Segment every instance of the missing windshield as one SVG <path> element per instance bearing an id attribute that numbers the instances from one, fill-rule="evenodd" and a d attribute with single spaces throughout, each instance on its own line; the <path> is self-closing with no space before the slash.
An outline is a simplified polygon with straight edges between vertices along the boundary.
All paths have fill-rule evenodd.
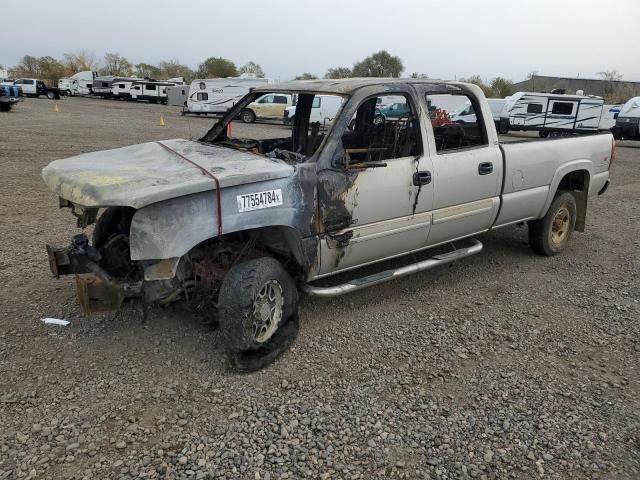
<path id="1" fill-rule="evenodd" d="M 298 92 L 252 92 L 231 109 L 200 141 L 249 152 L 294 163 L 300 163 L 313 156 L 327 135 L 345 99 L 341 96 Z"/>

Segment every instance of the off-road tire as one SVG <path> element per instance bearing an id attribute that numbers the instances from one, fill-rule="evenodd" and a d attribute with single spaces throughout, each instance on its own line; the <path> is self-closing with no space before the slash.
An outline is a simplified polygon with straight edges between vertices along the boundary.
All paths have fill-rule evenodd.
<path id="1" fill-rule="evenodd" d="M 298 292 L 294 281 L 279 261 L 270 257 L 262 257 L 245 261 L 234 266 L 227 272 L 219 292 L 218 303 L 219 320 L 224 343 L 230 366 L 233 370 L 245 372 L 256 371 L 270 364 L 293 344 L 298 332 Z M 255 323 L 257 318 L 255 312 L 261 290 L 268 284 L 273 284 L 274 281 L 281 287 L 282 299 L 282 314 L 276 329 L 269 338 L 261 342 L 256 341 Z"/>
<path id="2" fill-rule="evenodd" d="M 246 109 L 242 111 L 240 116 L 242 121 L 245 123 L 252 123 L 256 120 L 256 116 L 254 112 L 250 109 Z"/>
<path id="3" fill-rule="evenodd" d="M 562 252 L 567 246 L 570 240 L 575 227 L 577 210 L 575 198 L 571 193 L 564 191 L 559 191 L 553 201 L 544 217 L 540 219 L 528 222 L 528 230 L 529 244 L 533 251 L 541 255 L 552 256 Z"/>

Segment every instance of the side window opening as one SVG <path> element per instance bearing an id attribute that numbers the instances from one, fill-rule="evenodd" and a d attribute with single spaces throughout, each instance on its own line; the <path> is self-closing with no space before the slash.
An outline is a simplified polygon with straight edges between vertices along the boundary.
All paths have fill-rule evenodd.
<path id="1" fill-rule="evenodd" d="M 543 110 L 543 108 L 542 104 L 534 104 L 532 103 L 527 105 L 527 113 L 537 114 L 541 114 Z"/>
<path id="2" fill-rule="evenodd" d="M 196 97 L 198 101 L 208 100 L 208 93 L 204 92 L 198 92 Z"/>
<path id="3" fill-rule="evenodd" d="M 207 87 L 206 86 L 204 82 L 200 82 L 199 84 L 199 88 L 202 90 L 203 90 Z"/>
<path id="4" fill-rule="evenodd" d="M 573 110 L 573 105 L 575 104 L 568 102 L 554 102 L 552 109 L 552 114 L 563 115 L 571 115 Z"/>
<path id="5" fill-rule="evenodd" d="M 287 97 L 285 96 L 281 96 L 281 95 L 279 96 L 275 96 L 274 99 L 274 103 L 281 104 L 287 104 Z"/>
<path id="6" fill-rule="evenodd" d="M 436 144 L 436 151 L 440 153 L 488 145 L 488 138 L 484 121 L 477 100 L 465 94 L 433 94 L 427 93 L 426 99 Z"/>
<path id="7" fill-rule="evenodd" d="M 398 95 L 386 95 L 366 99 L 359 107 L 349 129 L 342 135 L 342 145 L 344 149 L 344 167 L 355 164 L 363 164 L 381 162 L 411 156 L 415 157 L 422 154 L 422 142 L 420 132 L 419 118 L 416 114 L 417 110 L 408 96 L 401 95 L 402 101 L 397 101 Z M 387 107 L 378 107 L 382 104 L 390 105 Z"/>
<path id="8" fill-rule="evenodd" d="M 156 90 L 156 85 L 154 84 L 147 84 L 146 87 L 147 90 Z"/>
<path id="9" fill-rule="evenodd" d="M 321 102 L 321 97 L 320 97 L 316 95 L 313 100 L 312 107 L 313 108 L 320 108 Z"/>

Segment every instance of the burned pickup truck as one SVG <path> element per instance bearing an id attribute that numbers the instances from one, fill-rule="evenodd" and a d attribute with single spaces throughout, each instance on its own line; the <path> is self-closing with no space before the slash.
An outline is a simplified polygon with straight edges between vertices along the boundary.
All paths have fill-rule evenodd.
<path id="1" fill-rule="evenodd" d="M 126 298 L 140 297 L 145 305 L 203 298 L 220 325 L 231 365 L 241 371 L 264 367 L 289 346 L 297 334 L 299 292 L 326 297 L 340 295 L 480 253 L 482 245 L 474 236 L 502 226 L 528 221 L 530 246 L 539 254 L 550 256 L 564 251 L 574 230 L 584 231 L 588 197 L 605 192 L 615 146 L 611 134 L 499 144 L 489 105 L 478 87 L 469 84 L 438 81 L 385 79 L 304 81 L 257 87 L 235 106 L 198 141 L 174 139 L 97 152 L 52 162 L 43 171 L 43 179 L 60 198 L 60 206 L 70 208 L 81 229 L 95 223 L 91 240 L 81 232 L 64 248 L 47 247 L 53 275 L 76 275 L 79 301 L 86 312 L 119 308 Z M 234 138 L 227 127 L 249 104 L 265 94 L 297 94 L 296 116 L 290 129 L 276 127 L 271 138 Z M 427 106 L 432 95 L 462 96 L 474 106 L 478 121 L 463 125 L 430 118 Z M 325 277 L 446 244 L 452 245 L 456 247 L 399 267 L 356 275 L 339 283 Z M 309 120 L 315 96 L 337 96 L 341 105 L 334 121 L 325 129 Z M 376 104 L 388 97 L 405 99 L 404 115 L 377 121 Z"/>

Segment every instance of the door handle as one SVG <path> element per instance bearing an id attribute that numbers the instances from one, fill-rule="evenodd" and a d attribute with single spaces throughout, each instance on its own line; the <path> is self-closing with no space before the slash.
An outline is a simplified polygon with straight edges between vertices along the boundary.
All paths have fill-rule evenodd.
<path id="1" fill-rule="evenodd" d="M 413 185 L 417 186 L 426 185 L 430 183 L 431 183 L 432 177 L 431 172 L 429 171 L 418 171 L 413 174 Z"/>
<path id="2" fill-rule="evenodd" d="M 480 163 L 478 167 L 478 171 L 479 175 L 487 175 L 492 173 L 493 171 L 493 163 L 489 162 L 482 162 L 484 163 Z"/>

